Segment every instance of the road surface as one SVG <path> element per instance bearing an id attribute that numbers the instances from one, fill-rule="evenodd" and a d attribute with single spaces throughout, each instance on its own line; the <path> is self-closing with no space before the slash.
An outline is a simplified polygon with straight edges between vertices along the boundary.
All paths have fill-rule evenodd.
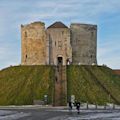
<path id="1" fill-rule="evenodd" d="M 19 108 L 21 109 L 14 109 L 11 108 L 7 109 L 0 109 L 0 120 L 120 120 L 120 110 L 81 110 L 79 115 L 78 115 L 76 110 L 73 110 L 71 113 L 69 110 L 61 108 L 38 108 L 30 109 L 32 108 L 27 109 L 21 108 L 23 109 Z"/>

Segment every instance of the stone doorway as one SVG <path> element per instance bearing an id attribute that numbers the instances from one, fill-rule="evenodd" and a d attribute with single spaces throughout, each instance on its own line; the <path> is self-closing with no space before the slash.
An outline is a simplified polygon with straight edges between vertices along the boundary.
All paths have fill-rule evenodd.
<path id="1" fill-rule="evenodd" d="M 63 63 L 63 58 L 62 57 L 58 57 L 57 59 L 58 63 L 58 65 L 62 65 Z"/>

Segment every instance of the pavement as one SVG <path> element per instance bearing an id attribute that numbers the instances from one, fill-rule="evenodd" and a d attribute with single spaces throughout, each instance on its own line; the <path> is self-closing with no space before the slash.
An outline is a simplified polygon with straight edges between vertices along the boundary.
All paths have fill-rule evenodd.
<path id="1" fill-rule="evenodd" d="M 0 120 L 120 120 L 120 109 L 105 109 L 107 110 L 101 109 L 97 110 L 95 109 L 86 110 L 88 109 L 82 109 L 80 110 L 80 114 L 78 115 L 76 110 L 75 108 L 71 111 L 69 111 L 67 107 L 60 107 L 44 106 L 40 107 L 42 106 L 8 106 L 4 107 L 0 107 Z"/>

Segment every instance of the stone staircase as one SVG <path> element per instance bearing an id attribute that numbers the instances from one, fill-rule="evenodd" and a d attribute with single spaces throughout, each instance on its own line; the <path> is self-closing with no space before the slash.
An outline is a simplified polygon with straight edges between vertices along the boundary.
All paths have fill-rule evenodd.
<path id="1" fill-rule="evenodd" d="M 66 66 L 62 66 L 61 64 L 57 66 L 56 65 L 55 72 L 55 83 L 54 96 L 54 100 L 53 105 L 56 106 L 63 106 L 67 104 L 67 83 L 66 70 Z"/>

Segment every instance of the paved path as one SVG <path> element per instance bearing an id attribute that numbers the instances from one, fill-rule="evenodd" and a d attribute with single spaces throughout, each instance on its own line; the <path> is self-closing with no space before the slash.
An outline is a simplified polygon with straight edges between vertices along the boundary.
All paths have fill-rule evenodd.
<path id="1" fill-rule="evenodd" d="M 120 110 L 81 110 L 80 115 L 77 115 L 76 109 L 71 112 L 69 112 L 69 110 L 62 109 L 56 108 L 58 109 L 54 108 L 38 108 L 36 109 L 12 109 L 0 110 L 0 120 L 120 120 Z"/>

